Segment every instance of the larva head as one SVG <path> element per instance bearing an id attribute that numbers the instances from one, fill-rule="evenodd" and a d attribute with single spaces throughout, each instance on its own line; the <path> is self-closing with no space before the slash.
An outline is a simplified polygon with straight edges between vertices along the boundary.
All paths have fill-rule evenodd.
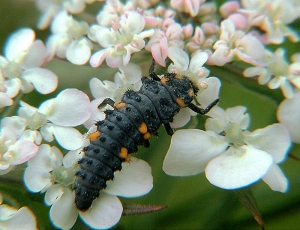
<path id="1" fill-rule="evenodd" d="M 194 98 L 199 90 L 199 87 L 191 80 L 187 77 L 186 76 L 174 73 L 166 73 L 161 79 L 162 84 L 166 86 L 171 94 L 176 103 L 181 107 L 187 107 L 194 99 Z"/>

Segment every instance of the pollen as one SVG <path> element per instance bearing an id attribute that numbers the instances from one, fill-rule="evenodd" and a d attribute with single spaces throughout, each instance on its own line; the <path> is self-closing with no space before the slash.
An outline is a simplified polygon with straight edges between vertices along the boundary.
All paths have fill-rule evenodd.
<path id="1" fill-rule="evenodd" d="M 138 129 L 140 133 L 144 134 L 147 133 L 147 126 L 144 122 L 142 123 L 141 124 Z"/>
<path id="2" fill-rule="evenodd" d="M 95 140 L 102 134 L 98 131 L 91 133 L 87 135 L 87 138 L 93 141 L 94 140 Z"/>

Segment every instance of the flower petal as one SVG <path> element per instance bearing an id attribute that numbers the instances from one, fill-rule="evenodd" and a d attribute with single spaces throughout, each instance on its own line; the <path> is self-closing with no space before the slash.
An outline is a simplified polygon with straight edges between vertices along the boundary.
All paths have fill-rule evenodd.
<path id="1" fill-rule="evenodd" d="M 90 58 L 91 54 L 91 50 L 90 45 L 87 39 L 81 38 L 83 39 L 76 40 L 71 42 L 68 47 L 66 53 L 66 58 L 72 63 L 78 65 L 83 65 L 87 63 Z"/>
<path id="2" fill-rule="evenodd" d="M 60 228 L 65 229 L 70 229 L 75 223 L 78 215 L 74 203 L 74 195 L 70 189 L 66 188 L 64 192 L 60 198 L 54 202 L 50 210 L 50 217 L 54 225 Z"/>
<path id="3" fill-rule="evenodd" d="M 27 85 L 28 84 L 32 84 L 34 87 L 39 93 L 46 94 L 53 92 L 57 87 L 58 83 L 58 79 L 56 75 L 51 71 L 46 69 L 40 68 L 32 68 L 24 71 L 21 76 L 21 79 L 26 81 Z M 27 92 L 31 91 L 31 89 L 30 85 L 27 86 L 29 87 L 26 87 L 25 92 Z"/>
<path id="4" fill-rule="evenodd" d="M 64 148 L 70 150 L 75 150 L 81 147 L 83 142 L 83 137 L 81 133 L 77 130 L 74 128 L 65 127 L 57 126 L 53 126 L 53 133 L 58 143 Z"/>
<path id="5" fill-rule="evenodd" d="M 260 149 L 272 155 L 273 158 L 275 163 L 279 163 L 281 162 L 287 157 L 288 151 L 291 146 L 291 140 L 288 132 L 284 125 L 280 124 L 274 124 L 266 127 L 262 129 L 258 129 L 254 131 L 247 136 L 246 137 L 246 141 L 256 148 Z"/>
<path id="6" fill-rule="evenodd" d="M 267 183 L 270 188 L 275 191 L 286 192 L 287 192 L 289 183 L 288 184 L 288 179 L 287 179 L 282 171 L 278 165 L 274 163 L 269 169 L 267 173 L 262 179 L 263 179 L 265 183 Z"/>
<path id="7" fill-rule="evenodd" d="M 288 130 L 292 138 L 293 142 L 298 143 L 300 143 L 300 131 L 299 127 L 300 115 L 299 111 L 300 105 L 300 92 L 297 92 L 294 96 L 293 98 L 283 100 L 280 104 L 277 111 L 277 118 Z"/>
<path id="8" fill-rule="evenodd" d="M 207 162 L 227 149 L 228 144 L 212 132 L 205 132 L 201 130 L 191 129 L 189 130 L 182 130 L 176 131 L 172 137 L 170 147 L 166 156 L 163 163 L 163 169 L 168 175 L 177 176 L 183 176 L 194 175 L 203 172 Z"/>
<path id="9" fill-rule="evenodd" d="M 59 93 L 55 99 L 51 99 L 45 102 L 40 106 L 38 111 L 46 115 L 48 120 L 57 125 L 66 126 L 76 126 L 81 124 L 89 118 L 91 110 L 90 103 L 88 96 L 83 92 L 76 89 L 66 89 Z"/>
<path id="10" fill-rule="evenodd" d="M 256 149 L 251 146 L 242 146 L 239 148 L 235 148 L 231 147 L 224 153 L 210 161 L 207 166 L 205 170 L 206 176 L 209 181 L 214 185 L 221 188 L 226 189 L 236 189 L 247 186 L 255 182 L 261 178 L 266 174 L 273 162 L 271 155 L 261 150 Z"/>
<path id="11" fill-rule="evenodd" d="M 115 225 L 120 219 L 122 214 L 123 208 L 121 203 L 119 199 L 115 196 L 110 195 L 103 193 L 101 193 L 99 198 L 94 201 L 92 207 L 86 211 L 84 212 L 79 212 L 80 217 L 82 218 L 84 222 L 90 226 L 90 227 L 100 229 L 104 229 L 109 228 Z"/>
<path id="12" fill-rule="evenodd" d="M 152 189 L 153 185 L 153 178 L 151 172 L 151 168 L 148 163 L 142 160 L 132 157 L 130 163 L 122 163 L 122 171 L 115 172 L 115 177 L 113 181 L 107 181 L 107 187 L 104 192 L 114 195 L 126 197 L 134 197 L 141 196 L 148 193 Z"/>

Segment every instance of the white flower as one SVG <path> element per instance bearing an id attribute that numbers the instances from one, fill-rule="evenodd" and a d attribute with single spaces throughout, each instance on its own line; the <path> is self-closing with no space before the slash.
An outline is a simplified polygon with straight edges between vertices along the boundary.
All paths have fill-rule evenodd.
<path id="1" fill-rule="evenodd" d="M 26 206 L 19 209 L 13 207 L 2 203 L 3 201 L 3 197 L 1 193 L 0 208 L 0 229 L 6 230 L 15 229 L 30 230 L 37 229 L 37 225 L 36 218 L 32 211 L 27 207 Z"/>
<path id="2" fill-rule="evenodd" d="M 212 184 L 225 189 L 238 189 L 249 185 L 261 179 L 268 184 L 270 188 L 276 191 L 285 192 L 288 187 L 288 181 L 277 164 L 281 163 L 287 156 L 287 152 L 291 144 L 289 135 L 285 127 L 280 124 L 275 124 L 250 132 L 246 130 L 249 124 L 249 116 L 245 112 L 245 107 L 237 107 L 229 109 L 226 112 L 218 107 L 212 109 L 210 116 L 206 123 L 206 127 L 207 131 L 197 130 L 178 130 L 172 137 L 171 145 L 169 149 L 163 165 L 163 169 L 167 174 L 177 176 L 183 176 L 194 175 L 205 171 L 206 177 Z"/>
<path id="3" fill-rule="evenodd" d="M 142 73 L 141 69 L 137 64 L 130 63 L 126 66 L 120 67 L 118 72 L 116 73 L 114 78 L 114 82 L 106 80 L 102 81 L 96 78 L 90 79 L 90 89 L 92 94 L 95 99 L 91 102 L 92 110 L 90 118 L 84 123 L 87 128 L 89 128 L 98 120 L 102 120 L 106 117 L 103 111 L 109 107 L 105 106 L 99 109 L 98 107 L 102 102 L 106 98 L 110 98 L 116 101 L 120 101 L 122 96 L 128 89 L 132 89 L 136 91 L 140 90 Z"/>
<path id="4" fill-rule="evenodd" d="M 33 192 L 46 192 L 45 197 L 45 202 L 51 206 L 50 213 L 50 217 L 54 225 L 60 228 L 67 229 L 71 228 L 79 215 L 86 224 L 93 228 L 109 228 L 116 224 L 121 217 L 123 208 L 121 203 L 117 196 L 130 197 L 134 197 L 143 195 L 149 192 L 153 186 L 153 182 L 150 165 L 143 161 L 132 157 L 130 163 L 122 163 L 122 171 L 116 173 L 113 181 L 107 182 L 107 188 L 101 191 L 99 198 L 95 199 L 91 208 L 84 212 L 79 211 L 76 209 L 74 201 L 75 197 L 74 192 L 70 189 L 70 185 L 75 181 L 75 172 L 78 168 L 76 163 L 80 157 L 79 151 L 70 151 L 64 158 L 59 150 L 55 147 L 51 147 L 47 145 L 42 145 L 39 154 L 28 162 L 28 166 L 25 171 L 24 180 L 28 189 Z"/>
<path id="5" fill-rule="evenodd" d="M 213 46 L 214 52 L 211 56 L 211 59 L 215 65 L 221 66 L 229 62 L 236 60 L 241 60 L 248 63 L 255 65 L 261 65 L 260 60 L 264 54 L 264 47 L 260 41 L 253 36 L 249 34 L 245 34 L 245 32 L 240 30 L 236 30 L 234 23 L 229 19 L 227 19 L 221 22 L 221 33 L 220 38 Z"/>
<path id="6" fill-rule="evenodd" d="M 82 65 L 86 63 L 89 59 L 91 55 L 91 49 L 92 45 L 90 40 L 85 37 L 88 31 L 88 25 L 85 21 L 80 22 L 75 20 L 71 15 L 68 15 L 66 11 L 62 11 L 56 14 L 52 22 L 51 27 L 52 35 L 48 39 L 47 43 L 46 43 L 48 51 L 52 58 L 55 54 L 60 58 L 65 58 L 74 64 L 78 65 Z"/>
<path id="7" fill-rule="evenodd" d="M 189 14 L 193 17 L 194 17 L 199 13 L 201 1 L 199 0 L 171 0 L 170 5 L 173 8 L 180 12 L 183 12 Z"/>
<path id="8" fill-rule="evenodd" d="M 23 139 L 20 132 L 12 126 L 8 120 L 10 118 L 5 118 L 1 121 L 0 140 L 0 175 L 6 174 L 16 165 L 22 164 L 37 154 L 39 147 L 35 144 L 31 140 Z"/>
<path id="9" fill-rule="evenodd" d="M 89 34 L 89 38 L 100 44 L 103 48 L 92 55 L 90 62 L 91 66 L 95 67 L 99 67 L 105 59 L 108 66 L 115 68 L 125 66 L 129 63 L 132 54 L 138 52 L 145 47 L 145 43 L 144 39 L 150 36 L 154 33 L 153 29 L 143 31 L 145 25 L 145 21 L 142 15 L 137 12 L 133 11 L 129 11 L 126 17 L 120 19 L 119 23 L 119 27 L 117 30 L 97 25 L 93 25 L 90 29 Z"/>
<path id="10" fill-rule="evenodd" d="M 188 54 L 181 49 L 182 48 L 172 46 L 168 48 L 168 57 L 174 62 L 168 66 L 168 72 L 177 73 L 188 77 L 192 81 L 199 87 L 199 91 L 196 97 L 198 103 L 204 108 L 208 105 L 214 100 L 218 98 L 219 90 L 221 84 L 219 80 L 214 77 L 206 78 L 209 74 L 209 70 L 203 67 L 204 63 L 208 60 L 208 56 L 206 52 L 198 52 L 189 60 Z M 196 114 L 188 108 L 184 108 L 179 111 L 179 113 L 174 117 L 174 121 L 170 124 L 174 128 L 178 128 L 183 126 L 190 120 L 190 116 Z"/>
<path id="11" fill-rule="evenodd" d="M 294 61 L 291 65 L 285 58 L 285 49 L 279 48 L 273 53 L 267 51 L 265 55 L 265 67 L 250 67 L 246 69 L 243 73 L 244 77 L 249 77 L 258 76 L 258 82 L 261 84 L 267 84 L 270 89 L 274 89 L 281 88 L 283 95 L 287 98 L 292 98 L 294 95 L 295 88 L 300 88 L 300 61 L 296 59 Z"/>
<path id="12" fill-rule="evenodd" d="M 50 0 L 36 0 L 35 2 L 40 11 L 42 12 L 39 19 L 37 23 L 37 27 L 40 29 L 46 29 L 49 25 L 52 19 L 56 13 L 62 10 L 66 10 L 68 12 L 73 14 L 77 14 L 83 12 L 86 6 L 86 4 L 90 4 L 96 1 L 96 0 L 60 0 L 56 1 Z"/>
<path id="13" fill-rule="evenodd" d="M 291 136 L 292 140 L 296 143 L 300 143 L 300 130 L 299 128 L 300 114 L 299 110 L 300 106 L 300 91 L 296 93 L 295 94 L 293 98 L 283 100 L 278 107 L 277 112 L 277 118 L 281 124 L 283 124 L 288 130 Z"/>
<path id="14" fill-rule="evenodd" d="M 40 68 L 43 65 L 48 61 L 46 54 L 46 49 L 41 40 L 35 40 L 35 34 L 33 30 L 28 28 L 22 28 L 10 35 L 6 42 L 4 50 L 4 56 L 0 56 L 0 91 L 2 95 L 6 102 L 0 103 L 0 105 L 10 105 L 11 103 L 7 97 L 13 98 L 18 94 L 20 90 L 24 93 L 30 92 L 35 88 L 39 93 L 46 94 L 53 92 L 57 86 L 57 76 L 49 70 Z M 3 95 L 6 94 L 6 97 Z"/>
<path id="15" fill-rule="evenodd" d="M 91 110 L 89 98 L 82 92 L 76 89 L 66 89 L 57 95 L 55 99 L 50 99 L 42 103 L 38 109 L 29 105 L 24 102 L 21 102 L 21 107 L 19 110 L 19 116 L 26 119 L 27 125 L 30 129 L 40 133 L 45 141 L 51 142 L 55 138 L 62 147 L 71 150 L 78 149 L 82 144 L 82 135 L 73 127 L 80 125 L 90 117 Z"/>

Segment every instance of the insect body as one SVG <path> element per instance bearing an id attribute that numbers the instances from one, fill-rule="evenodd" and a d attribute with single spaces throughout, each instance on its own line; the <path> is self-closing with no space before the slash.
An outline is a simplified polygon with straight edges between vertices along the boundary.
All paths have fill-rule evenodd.
<path id="1" fill-rule="evenodd" d="M 192 102 L 199 89 L 194 83 L 185 76 L 173 73 L 166 73 L 161 79 L 153 72 L 155 63 L 153 62 L 149 71 L 150 78 L 142 77 L 142 88 L 137 92 L 129 90 L 124 94 L 120 102 L 115 102 L 109 98 L 105 99 L 101 105 L 108 104 L 112 106 L 114 110 L 105 110 L 106 118 L 96 123 L 97 131 L 89 135 L 90 145 L 83 148 L 85 156 L 79 160 L 80 170 L 76 172 L 77 179 L 73 188 L 75 191 L 75 204 L 78 209 L 84 211 L 91 207 L 93 200 L 99 196 L 99 192 L 106 187 L 106 181 L 113 179 L 115 171 L 121 170 L 123 162 L 129 159 L 129 154 L 137 152 L 139 144 L 149 148 L 149 137 L 156 135 L 159 127 L 163 124 L 168 134 L 172 135 L 173 131 L 169 123 L 182 107 L 187 107 L 200 114 L 206 114 L 212 107 L 218 103 L 218 98 L 204 109 L 200 108 L 194 104 Z"/>

